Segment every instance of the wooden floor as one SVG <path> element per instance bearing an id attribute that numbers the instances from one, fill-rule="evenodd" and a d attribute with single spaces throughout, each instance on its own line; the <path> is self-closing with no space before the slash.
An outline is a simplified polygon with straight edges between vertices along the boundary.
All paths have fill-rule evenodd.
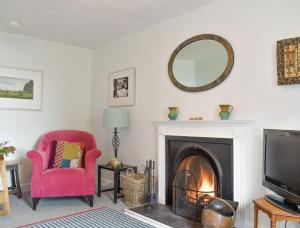
<path id="1" fill-rule="evenodd" d="M 164 205 L 158 204 L 156 208 L 152 209 L 147 209 L 143 206 L 132 208 L 130 210 L 136 213 L 140 214 L 149 218 L 157 221 L 166 225 L 176 228 L 202 228 L 201 224 L 195 222 L 184 218 L 173 213 L 170 207 Z"/>

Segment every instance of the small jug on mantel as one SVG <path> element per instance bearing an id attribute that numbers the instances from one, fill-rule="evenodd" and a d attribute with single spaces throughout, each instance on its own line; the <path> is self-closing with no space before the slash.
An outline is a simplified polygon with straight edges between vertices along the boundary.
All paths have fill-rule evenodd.
<path id="1" fill-rule="evenodd" d="M 178 107 L 174 106 L 172 107 L 168 107 L 170 112 L 169 112 L 168 116 L 170 120 L 176 120 L 178 116 L 179 111 Z"/>
<path id="2" fill-rule="evenodd" d="M 233 111 L 233 106 L 228 104 L 223 104 L 219 105 L 219 106 L 221 110 L 219 114 L 221 120 L 228 120 L 232 111 Z"/>

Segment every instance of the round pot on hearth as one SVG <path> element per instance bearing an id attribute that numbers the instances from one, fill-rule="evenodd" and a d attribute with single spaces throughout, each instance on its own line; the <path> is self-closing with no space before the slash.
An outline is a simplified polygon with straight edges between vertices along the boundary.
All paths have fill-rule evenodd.
<path id="1" fill-rule="evenodd" d="M 201 220 L 203 227 L 204 228 L 217 228 L 215 227 L 222 228 L 231 228 L 234 226 L 235 220 L 235 211 L 233 207 L 229 203 L 224 200 L 219 198 L 216 198 L 213 200 L 206 206 L 204 208 L 202 211 Z"/>

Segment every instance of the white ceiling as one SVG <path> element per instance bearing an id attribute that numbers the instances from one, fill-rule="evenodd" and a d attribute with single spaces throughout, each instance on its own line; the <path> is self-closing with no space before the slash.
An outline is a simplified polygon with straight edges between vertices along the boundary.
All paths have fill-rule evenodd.
<path id="1" fill-rule="evenodd" d="M 0 0 L 0 30 L 27 35 L 40 38 L 64 43 L 85 48 L 94 48 L 113 40 L 119 39 L 129 34 L 146 28 L 178 15 L 202 6 L 214 1 L 215 0 Z M 8 24 L 12 20 L 16 20 L 22 24 L 19 28 L 10 28 Z"/>

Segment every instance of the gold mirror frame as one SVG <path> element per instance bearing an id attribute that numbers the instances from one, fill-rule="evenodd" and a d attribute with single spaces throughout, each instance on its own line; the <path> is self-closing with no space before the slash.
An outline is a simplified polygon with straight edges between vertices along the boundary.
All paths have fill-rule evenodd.
<path id="1" fill-rule="evenodd" d="M 189 92 L 198 92 L 208 90 L 214 87 L 215 87 L 221 83 L 227 78 L 231 71 L 234 63 L 234 53 L 232 47 L 229 42 L 225 39 L 217 35 L 211 34 L 203 34 L 191 38 L 187 40 L 182 43 L 175 49 L 170 58 L 168 65 L 168 72 L 170 79 L 175 86 L 180 89 Z M 183 85 L 179 82 L 178 82 L 174 76 L 173 69 L 173 64 L 176 57 L 179 52 L 184 48 L 194 42 L 198 41 L 201 40 L 213 40 L 218 42 L 222 44 L 226 50 L 227 52 L 228 58 L 227 65 L 224 71 L 217 79 L 210 83 L 202 86 L 194 87 L 190 87 Z"/>

